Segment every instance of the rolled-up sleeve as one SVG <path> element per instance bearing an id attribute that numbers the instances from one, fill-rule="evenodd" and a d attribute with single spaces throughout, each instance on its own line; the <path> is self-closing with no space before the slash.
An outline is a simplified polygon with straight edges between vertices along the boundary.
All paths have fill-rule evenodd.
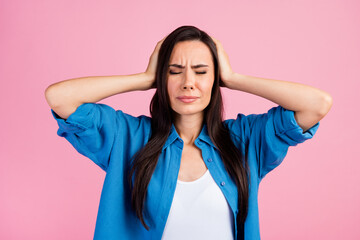
<path id="1" fill-rule="evenodd" d="M 238 114 L 236 119 L 227 120 L 226 122 L 232 134 L 238 137 L 235 139 L 240 139 L 244 147 L 242 149 L 243 154 L 246 154 L 251 157 L 251 161 L 256 161 L 257 174 L 260 180 L 269 172 L 279 165 L 286 156 L 289 146 L 295 146 L 313 137 L 319 127 L 320 121 L 306 131 L 304 132 L 302 128 L 297 124 L 295 117 L 295 112 L 284 108 L 281 106 L 277 106 L 270 109 L 267 113 L 259 114 L 249 114 L 251 115 Z"/>
<path id="2" fill-rule="evenodd" d="M 248 117 L 249 124 L 252 128 L 250 139 L 255 142 L 255 150 L 258 157 L 259 177 L 261 179 L 269 172 L 279 165 L 286 156 L 289 146 L 294 146 L 307 140 L 312 138 L 318 129 L 320 122 L 317 123 L 305 132 L 303 130 L 296 121 L 294 111 L 289 110 L 279 106 L 271 108 L 266 114 L 250 115 Z"/>
<path id="3" fill-rule="evenodd" d="M 105 171 L 106 171 L 109 164 L 110 156 L 118 129 L 118 125 L 116 117 L 116 111 L 111 107 L 105 104 L 89 103 L 84 103 L 78 107 L 66 120 L 61 118 L 55 111 L 51 109 L 52 114 L 58 124 L 59 128 L 56 134 L 67 139 L 79 153 L 91 159 L 91 160 Z"/>

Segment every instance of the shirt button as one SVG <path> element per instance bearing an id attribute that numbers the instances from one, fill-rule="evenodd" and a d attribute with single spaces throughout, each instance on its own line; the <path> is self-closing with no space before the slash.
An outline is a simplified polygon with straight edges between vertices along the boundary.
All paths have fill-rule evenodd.
<path id="1" fill-rule="evenodd" d="M 208 162 L 212 162 L 213 161 L 211 157 L 210 159 L 209 157 Z"/>
<path id="2" fill-rule="evenodd" d="M 179 141 L 181 144 L 183 142 L 180 138 Z"/>
<path id="3" fill-rule="evenodd" d="M 222 187 L 223 186 L 225 185 L 225 182 L 222 182 L 220 183 Z"/>

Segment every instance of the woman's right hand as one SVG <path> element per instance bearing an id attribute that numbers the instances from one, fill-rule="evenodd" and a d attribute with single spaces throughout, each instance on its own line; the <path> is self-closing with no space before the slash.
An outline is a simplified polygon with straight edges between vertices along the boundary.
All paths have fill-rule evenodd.
<path id="1" fill-rule="evenodd" d="M 163 38 L 163 39 L 158 42 L 153 52 L 150 57 L 150 58 L 145 74 L 149 76 L 150 79 L 152 79 L 152 84 L 150 88 L 156 88 L 156 84 L 155 80 L 156 76 L 156 71 L 158 59 L 158 56 L 160 48 L 163 42 L 166 37 Z"/>

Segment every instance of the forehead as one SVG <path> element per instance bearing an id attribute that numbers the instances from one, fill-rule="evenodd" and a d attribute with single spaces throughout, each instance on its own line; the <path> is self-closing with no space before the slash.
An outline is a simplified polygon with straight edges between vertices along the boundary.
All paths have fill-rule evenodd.
<path id="1" fill-rule="evenodd" d="M 202 42 L 197 40 L 192 40 L 194 41 L 184 41 L 176 43 L 171 54 L 170 59 L 170 64 L 175 63 L 182 64 L 186 64 L 187 62 L 196 64 L 203 63 L 212 64 L 212 56 L 211 52 L 209 48 L 206 44 Z"/>

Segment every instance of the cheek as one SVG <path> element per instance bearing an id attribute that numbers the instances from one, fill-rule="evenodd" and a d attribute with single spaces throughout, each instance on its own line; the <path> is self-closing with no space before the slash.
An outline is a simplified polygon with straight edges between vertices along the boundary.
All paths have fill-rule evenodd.
<path id="1" fill-rule="evenodd" d="M 175 83 L 176 82 L 170 81 L 169 81 L 167 85 L 167 89 L 169 97 L 172 98 L 176 92 L 177 87 Z"/>
<path id="2" fill-rule="evenodd" d="M 213 85 L 213 81 L 212 81 L 208 80 L 210 81 L 205 81 L 201 84 L 201 88 L 204 93 L 204 94 L 209 95 L 211 95 L 211 93 Z"/>

